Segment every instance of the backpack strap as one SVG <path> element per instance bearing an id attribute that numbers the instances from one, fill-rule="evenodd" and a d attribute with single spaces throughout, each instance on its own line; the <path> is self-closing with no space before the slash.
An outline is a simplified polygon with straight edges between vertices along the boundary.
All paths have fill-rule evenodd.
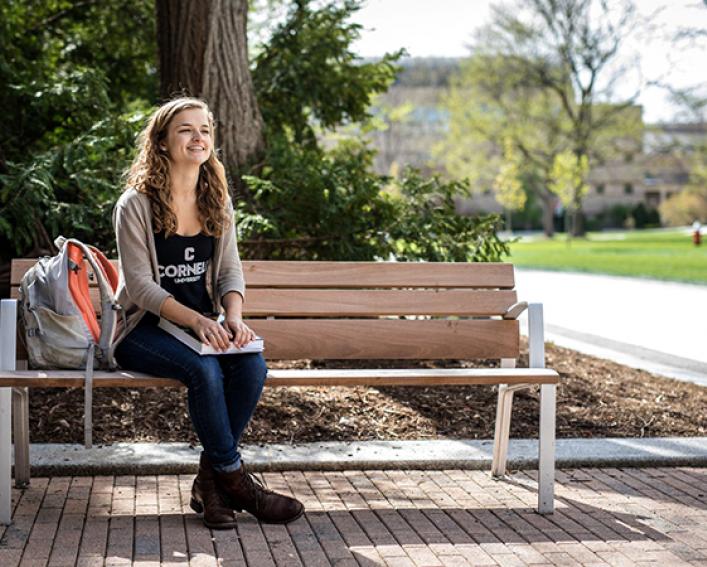
<path id="1" fill-rule="evenodd" d="M 95 344 L 91 343 L 89 346 L 84 378 L 84 386 L 85 390 L 84 401 L 84 440 L 85 448 L 90 449 L 92 446 L 92 402 L 93 384 L 94 358 Z"/>
<path id="2" fill-rule="evenodd" d="M 85 244 L 78 240 L 59 237 L 54 241 L 58 247 L 67 246 L 70 260 L 78 267 L 70 272 L 70 284 L 72 275 L 76 273 L 74 284 L 70 288 L 75 301 L 91 330 L 94 340 L 89 346 L 84 377 L 84 438 L 86 448 L 92 448 L 92 398 L 94 366 L 97 346 L 99 350 L 101 359 L 109 368 L 113 368 L 111 346 L 115 328 L 117 304 L 114 298 L 118 283 L 118 273 L 109 260 L 96 248 Z M 98 324 L 97 316 L 90 297 L 87 274 L 83 266 L 84 258 L 88 261 L 95 275 L 101 296 L 101 325 Z"/>

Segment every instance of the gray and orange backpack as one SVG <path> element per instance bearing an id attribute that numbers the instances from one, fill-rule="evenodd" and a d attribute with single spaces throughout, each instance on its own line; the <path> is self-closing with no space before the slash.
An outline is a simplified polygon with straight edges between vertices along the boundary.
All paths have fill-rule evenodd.
<path id="1" fill-rule="evenodd" d="M 94 368 L 115 369 L 113 345 L 118 315 L 121 309 L 115 298 L 118 281 L 118 272 L 105 255 L 95 248 L 75 239 L 66 239 L 61 236 L 54 241 L 60 253 L 52 257 L 42 257 L 22 278 L 19 291 L 19 318 L 30 367 L 40 369 L 83 369 L 85 374 L 84 420 L 85 424 L 85 445 L 88 449 L 92 444 L 92 393 Z M 90 292 L 89 279 L 96 281 L 99 294 L 99 306 L 95 309 Z"/>

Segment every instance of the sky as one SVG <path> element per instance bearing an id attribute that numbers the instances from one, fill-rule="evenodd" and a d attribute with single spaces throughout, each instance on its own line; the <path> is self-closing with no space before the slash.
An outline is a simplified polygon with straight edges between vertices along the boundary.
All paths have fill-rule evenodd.
<path id="1" fill-rule="evenodd" d="M 366 0 L 362 8 L 352 19 L 364 27 L 361 38 L 353 45 L 354 51 L 364 57 L 375 57 L 404 47 L 412 57 L 462 57 L 469 54 L 468 46 L 475 30 L 489 21 L 491 0 Z M 703 41 L 701 46 L 676 48 L 671 38 L 677 30 L 683 27 L 707 29 L 707 0 L 634 0 L 640 16 L 650 20 L 652 29 L 637 31 L 626 45 L 624 62 L 640 61 L 640 67 L 635 67 L 635 74 L 622 85 L 619 94 L 627 97 L 632 95 L 640 84 L 657 80 L 678 88 L 698 85 L 707 86 L 707 41 Z M 643 86 L 638 101 L 644 108 L 644 120 L 651 123 L 672 120 L 679 108 L 672 104 L 665 89 Z"/>

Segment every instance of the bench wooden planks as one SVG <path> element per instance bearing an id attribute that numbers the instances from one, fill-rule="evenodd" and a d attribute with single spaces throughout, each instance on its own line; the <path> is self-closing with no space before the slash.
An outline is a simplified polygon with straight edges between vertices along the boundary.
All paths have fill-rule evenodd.
<path id="1" fill-rule="evenodd" d="M 556 384 L 559 378 L 555 371 L 541 368 L 521 369 L 475 369 L 322 369 L 318 370 L 276 369 L 269 371 L 266 385 L 271 387 L 288 386 L 355 386 L 360 385 L 387 386 L 477 385 L 538 383 L 543 384 Z M 84 387 L 83 372 L 68 370 L 53 370 L 49 372 L 38 370 L 0 371 L 0 387 L 12 386 L 49 387 Z M 183 387 L 181 382 L 172 378 L 165 378 L 121 370 L 116 372 L 96 371 L 94 375 L 94 387 Z"/>
<path id="2" fill-rule="evenodd" d="M 295 261 L 243 261 L 243 267 L 248 289 L 244 312 L 252 328 L 266 339 L 267 358 L 274 359 L 315 358 L 321 359 L 420 358 L 440 359 L 515 358 L 519 353 L 519 328 L 516 320 L 505 321 L 487 318 L 502 316 L 517 300 L 514 284 L 513 265 L 502 263 L 435 263 L 433 270 L 430 263 Z M 20 279 L 36 261 L 31 259 L 13 260 L 11 273 L 12 297 L 17 298 Z M 98 291 L 92 283 L 94 304 L 98 305 Z M 483 320 L 463 319 L 482 316 Z M 455 319 L 430 319 L 451 316 Z"/>
<path id="3" fill-rule="evenodd" d="M 444 319 L 426 320 L 356 319 L 285 319 L 263 320 L 247 320 L 250 327 L 259 335 L 265 338 L 266 357 L 273 359 L 313 358 L 322 359 L 463 359 L 516 358 L 520 350 L 518 320 L 448 320 Z"/>
<path id="4" fill-rule="evenodd" d="M 286 261 L 244 260 L 242 264 L 245 277 L 249 288 L 263 287 L 286 288 L 325 288 L 329 287 L 350 288 L 386 288 L 409 287 L 432 288 L 487 288 L 512 289 L 515 285 L 513 267 L 511 263 L 492 263 L 434 262 L 434 270 L 430 270 L 428 262 L 351 262 L 329 261 Z M 17 286 L 23 274 L 35 263 L 37 259 L 13 259 L 11 269 L 11 286 Z M 118 260 L 111 260 L 116 266 Z"/>
<path id="5" fill-rule="evenodd" d="M 273 316 L 340 317 L 373 317 L 389 315 L 416 315 L 439 316 L 451 315 L 466 316 L 501 316 L 517 301 L 516 291 L 505 291 L 449 289 L 422 290 L 418 289 L 398 290 L 375 289 L 371 290 L 311 289 L 249 288 L 243 314 L 252 317 Z M 90 294 L 95 309 L 99 306 L 100 296 L 97 287 L 91 287 Z M 19 287 L 11 287 L 11 299 L 19 298 Z"/>

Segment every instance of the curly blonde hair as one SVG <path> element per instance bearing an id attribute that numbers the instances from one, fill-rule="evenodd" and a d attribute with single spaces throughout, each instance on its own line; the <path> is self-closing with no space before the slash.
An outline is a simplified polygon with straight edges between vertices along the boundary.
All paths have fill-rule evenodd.
<path id="1" fill-rule="evenodd" d="M 194 108 L 203 108 L 208 116 L 210 131 L 214 131 L 213 116 L 205 102 L 199 99 L 187 97 L 182 97 L 169 101 L 161 106 L 151 115 L 147 124 L 138 137 L 139 152 L 125 175 L 125 190 L 133 188 L 149 197 L 153 219 L 153 228 L 155 232 L 165 231 L 166 237 L 175 234 L 177 229 L 177 219 L 171 205 L 172 197 L 170 185 L 170 160 L 166 153 L 160 151 L 160 143 L 166 138 L 168 125 L 179 112 Z M 210 236 L 220 237 L 232 219 L 228 219 L 227 206 L 229 197 L 225 169 L 214 149 L 207 161 L 201 164 L 197 187 L 197 206 L 204 233 Z"/>

